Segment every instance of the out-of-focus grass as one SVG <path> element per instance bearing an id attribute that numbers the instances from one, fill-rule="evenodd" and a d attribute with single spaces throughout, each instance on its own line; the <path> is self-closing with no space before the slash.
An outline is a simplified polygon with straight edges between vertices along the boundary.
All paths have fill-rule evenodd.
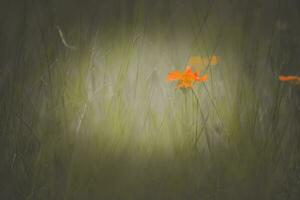
<path id="1" fill-rule="evenodd" d="M 10 23 L 3 25 L 5 31 L 2 51 L 6 51 L 0 78 L 1 95 L 0 99 L 1 161 L 0 196 L 6 199 L 297 199 L 299 183 L 299 136 L 297 88 L 291 88 L 278 82 L 277 77 L 283 64 L 293 64 L 288 49 L 282 48 L 282 34 L 271 25 L 264 27 L 254 23 L 260 20 L 274 25 L 278 16 L 272 16 L 266 2 L 262 4 L 262 10 L 253 9 L 254 3 L 245 8 L 238 1 L 231 5 L 220 2 L 192 2 L 184 4 L 179 1 L 161 1 L 157 3 L 134 1 L 129 4 L 119 1 L 102 3 L 72 4 L 57 1 L 24 3 L 11 10 L 22 13 Z M 209 76 L 208 82 L 196 86 L 195 91 L 199 99 L 199 107 L 191 91 L 174 90 L 174 85 L 164 82 L 168 71 L 184 67 L 190 55 L 208 55 L 217 54 L 220 59 L 219 64 L 205 69 Z M 77 47 L 75 51 L 64 46 L 55 27 L 56 22 L 61 27 L 67 42 Z M 256 27 L 260 32 L 250 31 Z M 279 8 L 274 4 L 271 10 Z"/>

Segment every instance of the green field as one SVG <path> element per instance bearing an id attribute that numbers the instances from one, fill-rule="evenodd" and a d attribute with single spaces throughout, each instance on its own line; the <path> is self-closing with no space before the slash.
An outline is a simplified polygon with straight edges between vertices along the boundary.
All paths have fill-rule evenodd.
<path id="1" fill-rule="evenodd" d="M 298 200 L 300 192 L 300 86 L 279 82 L 278 75 L 300 75 L 300 36 L 300 3 L 295 0 L 162 0 L 158 1 L 136 0 L 89 0 L 85 1 L 57 0 L 4 0 L 0 8 L 0 188 L 0 200 L 47 200 L 99 200 L 244 200 Z M 201 73 L 209 74 L 207 82 L 194 84 L 193 89 L 175 89 L 176 83 L 168 83 L 165 78 L 170 71 L 184 69 L 190 56 L 210 56 L 218 55 L 219 64 L 206 66 Z"/>

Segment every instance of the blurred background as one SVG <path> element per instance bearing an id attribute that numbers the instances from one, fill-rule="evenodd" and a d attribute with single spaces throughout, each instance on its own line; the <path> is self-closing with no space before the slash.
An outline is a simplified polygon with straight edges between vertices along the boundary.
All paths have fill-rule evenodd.
<path id="1" fill-rule="evenodd" d="M 221 200 L 248 199 L 297 200 L 300 194 L 300 86 L 279 82 L 278 75 L 300 75 L 300 59 L 299 55 L 300 37 L 300 2 L 296 0 L 119 0 L 1 0 L 0 6 L 0 199 L 6 200 L 27 199 L 139 199 L 208 199 Z M 203 83 L 195 84 L 193 90 L 175 89 L 176 83 L 165 82 L 168 72 L 176 70 L 183 71 L 191 56 L 209 57 L 216 54 L 219 62 L 215 64 L 202 67 L 201 75 L 208 74 L 208 80 Z"/>

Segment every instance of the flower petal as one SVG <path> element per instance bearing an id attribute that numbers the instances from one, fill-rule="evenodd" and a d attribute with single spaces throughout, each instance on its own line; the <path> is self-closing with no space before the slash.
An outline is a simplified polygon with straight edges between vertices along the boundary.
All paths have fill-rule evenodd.
<path id="1" fill-rule="evenodd" d="M 168 73 L 167 78 L 168 81 L 180 80 L 182 78 L 182 74 L 178 71 L 175 71 Z"/>
<path id="2" fill-rule="evenodd" d="M 279 80 L 282 81 L 295 81 L 299 78 L 296 76 L 279 76 Z"/>
<path id="3" fill-rule="evenodd" d="M 184 74 L 188 74 L 192 73 L 192 69 L 191 66 L 187 66 L 184 72 Z"/>
<path id="4" fill-rule="evenodd" d="M 198 75 L 200 71 L 201 70 L 197 70 L 194 72 L 194 76 L 197 77 L 198 77 Z"/>
<path id="5" fill-rule="evenodd" d="M 178 82 L 176 89 L 177 88 L 192 88 L 192 82 L 190 81 L 182 81 Z"/>
<path id="6" fill-rule="evenodd" d="M 194 81 L 202 82 L 206 81 L 208 77 L 208 75 L 206 74 L 201 77 L 196 77 L 198 78 Z"/>

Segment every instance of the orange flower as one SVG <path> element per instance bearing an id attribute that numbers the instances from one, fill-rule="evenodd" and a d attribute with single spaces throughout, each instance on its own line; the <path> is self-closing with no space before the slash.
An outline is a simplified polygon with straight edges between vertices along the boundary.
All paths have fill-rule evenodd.
<path id="1" fill-rule="evenodd" d="M 299 85 L 300 83 L 300 76 L 281 76 L 283 75 L 279 76 L 279 80 L 283 82 L 288 82 Z"/>
<path id="2" fill-rule="evenodd" d="M 192 88 L 192 84 L 195 82 L 203 82 L 207 80 L 207 74 L 206 74 L 201 77 L 198 76 L 199 72 L 199 70 L 192 72 L 192 70 L 190 66 L 187 66 L 184 72 L 175 71 L 168 73 L 167 77 L 167 81 L 178 81 L 177 88 Z"/>

